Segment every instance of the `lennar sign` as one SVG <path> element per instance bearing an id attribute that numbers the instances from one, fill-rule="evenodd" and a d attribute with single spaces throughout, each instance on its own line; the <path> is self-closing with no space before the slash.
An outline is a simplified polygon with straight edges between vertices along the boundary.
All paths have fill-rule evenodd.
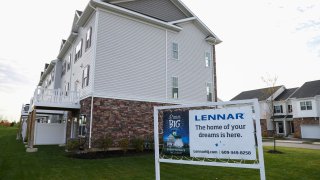
<path id="1" fill-rule="evenodd" d="M 195 106 L 179 106 L 155 107 L 155 149 L 156 171 L 156 178 L 160 180 L 160 162 L 188 164 L 216 166 L 236 167 L 260 169 L 261 179 L 265 179 L 264 163 L 263 156 L 258 100 L 248 100 L 247 101 L 227 102 L 203 104 Z M 159 152 L 158 116 L 159 110 L 163 111 L 163 134 L 161 138 L 163 139 L 162 154 L 164 156 L 160 157 Z M 259 160 L 259 163 L 253 164 L 248 164 L 240 163 L 242 160 Z M 165 155 L 181 157 L 190 157 L 190 160 L 185 160 L 185 158 L 165 158 Z M 193 161 L 192 158 L 203 158 L 204 161 Z M 204 159 L 215 159 L 218 161 L 205 161 Z M 220 106 L 224 108 L 211 108 Z M 259 156 L 257 158 L 257 146 Z M 227 160 L 233 160 L 231 163 Z M 255 113 L 252 112 L 254 108 Z M 253 122 L 255 118 L 256 123 Z M 256 134 L 257 142 L 255 138 Z"/>

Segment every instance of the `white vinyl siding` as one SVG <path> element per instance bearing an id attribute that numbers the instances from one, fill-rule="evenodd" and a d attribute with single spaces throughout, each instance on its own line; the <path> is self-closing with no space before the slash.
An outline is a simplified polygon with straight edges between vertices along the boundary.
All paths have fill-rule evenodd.
<path id="1" fill-rule="evenodd" d="M 94 50 L 96 45 L 94 42 L 95 34 L 95 20 L 96 14 L 94 13 L 88 21 L 85 26 L 85 27 L 79 29 L 78 35 L 76 39 L 73 43 L 73 44 L 65 54 L 63 60 L 68 61 L 69 59 L 69 55 L 71 54 L 72 59 L 70 65 L 70 70 L 66 72 L 66 73 L 61 79 L 59 86 L 59 88 L 63 89 L 64 88 L 64 84 L 68 82 L 70 83 L 70 90 L 74 91 L 76 88 L 80 94 L 80 99 L 88 97 L 91 94 L 92 90 L 92 83 L 89 83 L 87 87 L 82 88 L 82 77 L 84 68 L 88 65 L 91 67 L 93 67 Z M 80 43 L 82 39 L 85 40 L 86 38 L 87 30 L 91 27 L 92 29 L 92 43 L 90 48 L 85 51 L 87 52 L 82 53 L 82 55 L 80 59 L 79 58 L 75 64 L 74 61 L 75 63 L 76 46 Z M 93 77 L 94 70 L 90 70 L 89 77 Z M 84 47 L 85 43 L 84 41 L 83 43 L 83 47 Z"/>
<path id="2" fill-rule="evenodd" d="M 102 11 L 99 11 L 99 22 L 95 71 L 94 83 L 95 94 L 98 96 L 105 97 L 129 99 L 139 99 L 146 100 L 157 99 L 165 100 L 166 94 L 166 76 L 165 72 L 166 52 L 166 37 L 165 30 L 161 29 L 139 22 L 135 21 L 119 16 Z"/>
<path id="3" fill-rule="evenodd" d="M 67 60 L 67 71 L 69 71 L 71 66 L 71 62 L 72 56 L 70 53 L 69 56 Z"/>
<path id="4" fill-rule="evenodd" d="M 179 77 L 179 98 L 178 102 L 183 103 L 196 103 L 207 102 L 207 93 L 204 85 L 208 82 L 213 82 L 213 67 L 211 66 L 206 68 L 204 64 L 204 55 L 206 51 L 212 51 L 212 46 L 205 42 L 206 35 L 191 22 L 187 23 L 182 23 L 177 25 L 184 29 L 178 33 L 168 31 L 168 70 L 167 68 L 169 78 L 167 83 L 168 87 L 167 91 L 168 93 L 168 97 L 171 97 L 171 81 L 170 77 L 175 76 Z M 172 59 L 172 42 L 175 42 L 179 44 L 179 61 L 169 60 Z M 212 91 L 215 88 L 212 86 Z"/>

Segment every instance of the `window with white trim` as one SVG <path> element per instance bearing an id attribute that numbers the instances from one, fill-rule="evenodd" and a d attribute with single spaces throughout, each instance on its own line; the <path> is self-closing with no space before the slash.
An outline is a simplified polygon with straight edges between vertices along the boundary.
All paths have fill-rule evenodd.
<path id="1" fill-rule="evenodd" d="M 178 77 L 172 77 L 172 98 L 174 99 L 178 99 L 179 95 L 179 90 L 178 81 Z"/>
<path id="2" fill-rule="evenodd" d="M 213 102 L 212 101 L 212 93 L 213 95 L 212 90 L 212 83 L 207 82 L 206 85 L 206 91 L 207 101 Z"/>
<path id="3" fill-rule="evenodd" d="M 85 48 L 86 50 L 90 48 L 91 46 L 92 32 L 92 27 L 90 27 L 87 32 L 86 35 L 86 41 Z"/>
<path id="4" fill-rule="evenodd" d="M 179 58 L 179 47 L 178 43 L 172 43 L 172 58 L 178 60 Z"/>
<path id="5" fill-rule="evenodd" d="M 205 52 L 205 67 L 210 67 L 211 65 L 211 60 L 212 62 L 211 57 L 211 53 L 209 52 Z"/>
<path id="6" fill-rule="evenodd" d="M 310 101 L 302 101 L 304 102 L 300 102 L 300 107 L 302 111 L 305 110 L 312 110 L 312 102 Z"/>
<path id="7" fill-rule="evenodd" d="M 275 105 L 274 108 L 274 113 L 283 113 L 283 109 L 282 105 Z"/>
<path id="8" fill-rule="evenodd" d="M 288 105 L 288 113 L 292 113 L 292 105 Z"/>
<path id="9" fill-rule="evenodd" d="M 71 61 L 72 55 L 70 53 L 69 56 L 67 60 L 67 71 L 69 71 L 71 66 Z"/>
<path id="10" fill-rule="evenodd" d="M 62 71 L 61 78 L 66 72 L 66 62 L 67 61 L 63 60 L 62 65 Z"/>
<path id="11" fill-rule="evenodd" d="M 83 72 L 82 81 L 82 88 L 87 87 L 89 84 L 89 78 L 90 66 L 88 65 L 84 68 Z"/>
<path id="12" fill-rule="evenodd" d="M 76 47 L 75 51 L 76 55 L 75 53 L 75 58 L 74 62 L 75 62 L 79 59 L 81 58 L 82 54 L 82 40 L 83 42 L 82 38 L 81 40 Z"/>

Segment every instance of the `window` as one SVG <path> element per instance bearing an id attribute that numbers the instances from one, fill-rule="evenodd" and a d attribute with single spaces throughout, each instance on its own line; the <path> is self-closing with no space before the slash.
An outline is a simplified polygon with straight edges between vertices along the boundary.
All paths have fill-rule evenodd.
<path id="1" fill-rule="evenodd" d="M 210 67 L 211 65 L 211 53 L 210 52 L 206 52 L 205 55 L 205 63 L 206 67 Z"/>
<path id="2" fill-rule="evenodd" d="M 179 48 L 178 43 L 172 43 L 172 58 L 178 60 L 179 58 Z"/>
<path id="3" fill-rule="evenodd" d="M 288 113 L 292 113 L 292 105 L 288 105 Z"/>
<path id="4" fill-rule="evenodd" d="M 312 110 L 312 102 L 310 101 L 303 101 L 305 102 L 300 102 L 300 106 L 301 110 Z"/>
<path id="5" fill-rule="evenodd" d="M 65 94 L 67 97 L 68 93 L 69 89 L 70 91 L 70 83 L 69 82 L 65 84 Z"/>
<path id="6" fill-rule="evenodd" d="M 66 72 L 66 61 L 63 61 L 62 64 L 62 72 L 61 76 L 63 76 Z"/>
<path id="7" fill-rule="evenodd" d="M 207 101 L 208 101 L 212 102 L 212 83 L 206 83 L 206 89 Z"/>
<path id="8" fill-rule="evenodd" d="M 85 67 L 83 71 L 83 75 L 82 78 L 83 76 L 82 81 L 82 88 L 87 87 L 89 84 L 89 76 L 90 66 L 89 65 Z"/>
<path id="9" fill-rule="evenodd" d="M 179 95 L 178 97 L 178 77 L 172 77 L 172 98 L 174 99 L 178 99 Z"/>
<path id="10" fill-rule="evenodd" d="M 90 48 L 91 46 L 92 28 L 90 27 L 87 32 L 86 35 L 86 43 L 85 48 L 86 50 Z"/>
<path id="11" fill-rule="evenodd" d="M 54 81 L 55 69 L 53 69 L 51 74 L 51 78 L 52 82 Z"/>
<path id="12" fill-rule="evenodd" d="M 79 136 L 81 137 L 85 137 L 86 135 L 87 130 L 86 127 L 86 116 L 84 115 L 80 115 L 79 122 L 79 129 L 78 133 L 79 131 Z"/>
<path id="13" fill-rule="evenodd" d="M 71 61 L 72 55 L 70 53 L 67 61 L 67 71 L 69 71 L 71 66 Z"/>
<path id="14" fill-rule="evenodd" d="M 81 59 L 82 53 L 82 40 L 83 42 L 82 38 L 81 40 L 76 47 L 75 51 L 76 55 L 75 53 L 75 58 L 74 62 L 76 62 L 80 57 Z"/>
<path id="15" fill-rule="evenodd" d="M 278 105 L 274 106 L 274 113 L 283 113 L 283 110 L 282 105 Z"/>

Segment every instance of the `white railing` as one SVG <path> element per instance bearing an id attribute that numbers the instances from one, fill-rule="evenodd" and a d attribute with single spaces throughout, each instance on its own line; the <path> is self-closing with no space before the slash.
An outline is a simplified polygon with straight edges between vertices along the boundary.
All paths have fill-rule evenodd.
<path id="1" fill-rule="evenodd" d="M 60 106 L 67 105 L 74 105 L 79 104 L 80 98 L 80 93 L 75 91 L 66 91 L 59 89 L 53 89 L 37 88 L 34 93 L 34 97 L 32 98 L 31 102 L 33 105 L 38 103 L 42 103 L 57 104 Z"/>

